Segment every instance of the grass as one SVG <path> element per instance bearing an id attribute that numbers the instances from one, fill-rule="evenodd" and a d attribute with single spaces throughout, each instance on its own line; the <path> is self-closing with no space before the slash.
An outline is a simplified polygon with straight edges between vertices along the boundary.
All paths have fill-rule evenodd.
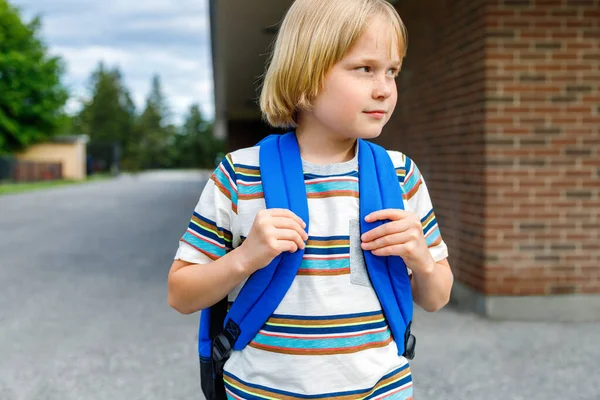
<path id="1" fill-rule="evenodd" d="M 97 174 L 92 176 L 91 176 L 84 180 L 64 180 L 46 181 L 36 182 L 14 183 L 11 182 L 5 183 L 0 182 L 0 195 L 20 193 L 53 188 L 78 184 L 108 179 L 113 176 L 109 174 Z"/>

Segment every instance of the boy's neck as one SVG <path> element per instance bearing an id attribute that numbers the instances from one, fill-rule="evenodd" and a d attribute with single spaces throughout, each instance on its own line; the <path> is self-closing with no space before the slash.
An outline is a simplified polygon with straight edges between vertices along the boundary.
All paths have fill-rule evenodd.
<path id="1" fill-rule="evenodd" d="M 355 155 L 355 147 L 357 140 L 354 138 L 333 138 L 325 134 L 318 134 L 297 128 L 296 133 L 302 159 L 314 164 L 325 165 L 345 162 L 353 159 Z"/>

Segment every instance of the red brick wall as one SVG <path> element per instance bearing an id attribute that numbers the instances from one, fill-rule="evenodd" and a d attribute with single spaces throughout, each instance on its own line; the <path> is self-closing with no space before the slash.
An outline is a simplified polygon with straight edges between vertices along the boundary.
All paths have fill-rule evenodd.
<path id="1" fill-rule="evenodd" d="M 600 224 L 599 220 L 600 122 L 600 0 L 561 0 L 507 1 L 495 0 L 490 3 L 486 15 L 487 36 L 486 77 L 486 238 L 486 292 L 492 294 L 509 294 L 600 293 Z"/>
<path id="2" fill-rule="evenodd" d="M 485 55 L 484 43 L 485 33 L 485 9 L 483 0 L 440 1 L 436 0 L 410 1 L 399 2 L 398 10 L 408 28 L 409 48 L 399 80 L 399 102 L 393 117 L 380 139 L 383 145 L 403 151 L 417 163 L 427 182 L 443 237 L 450 249 L 450 260 L 456 279 L 481 291 L 484 286 L 484 205 L 484 121 Z"/>
<path id="3" fill-rule="evenodd" d="M 443 235 L 450 249 L 456 279 L 483 293 L 499 295 L 509 294 L 600 293 L 600 179 L 600 44 L 600 0 L 509 0 L 443 1 L 401 2 L 398 9 L 409 30 L 409 50 L 400 84 L 401 90 L 397 111 L 382 140 L 386 145 L 400 149 L 416 160 L 428 182 Z"/>

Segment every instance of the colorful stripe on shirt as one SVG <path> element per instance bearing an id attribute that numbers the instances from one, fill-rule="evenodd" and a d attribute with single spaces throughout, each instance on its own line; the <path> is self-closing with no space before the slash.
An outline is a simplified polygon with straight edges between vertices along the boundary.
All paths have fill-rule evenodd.
<path id="1" fill-rule="evenodd" d="M 313 174 L 305 174 L 305 181 L 307 196 L 310 199 L 319 199 L 335 197 L 352 197 L 359 198 L 358 170 L 346 174 L 325 176 L 321 176 Z"/>
<path id="2" fill-rule="evenodd" d="M 203 217 L 197 213 L 195 211 L 190 222 L 188 228 L 183 236 L 180 240 L 195 248 L 213 260 L 215 260 L 226 254 L 226 252 L 232 248 L 232 233 L 224 228 L 218 226 L 215 222 Z"/>
<path id="3" fill-rule="evenodd" d="M 345 275 L 350 274 L 349 251 L 349 236 L 340 236 L 322 237 L 310 236 L 307 242 L 302 262 L 297 275 L 319 275 L 324 276 Z"/>
<path id="4" fill-rule="evenodd" d="M 329 316 L 294 316 L 273 314 L 265 324 L 250 344 L 254 348 L 269 352 L 299 355 L 330 355 L 355 353 L 374 348 L 384 347 L 391 343 L 392 339 L 389 328 L 381 311 L 374 312 Z"/>
<path id="5" fill-rule="evenodd" d="M 423 228 L 424 236 L 425 236 L 428 247 L 433 247 L 441 243 L 442 239 L 440 231 L 433 209 L 430 210 L 430 211 L 421 221 Z"/>
<path id="6" fill-rule="evenodd" d="M 348 196 L 358 198 L 358 172 L 356 171 L 347 174 L 327 176 L 322 176 L 311 174 L 305 174 L 304 177 L 306 188 L 307 198 L 312 199 L 319 199 L 344 196 Z M 250 200 L 264 198 L 264 194 L 262 184 L 259 167 L 236 164 L 235 169 L 240 200 Z"/>
<path id="7" fill-rule="evenodd" d="M 237 215 L 238 193 L 236 172 L 230 154 L 228 154 L 219 165 L 210 178 L 219 190 L 222 193 L 232 202 L 232 209 Z"/>
<path id="8" fill-rule="evenodd" d="M 263 190 L 260 172 L 260 168 L 256 166 L 252 166 L 241 164 L 235 164 L 235 169 L 238 180 L 239 200 L 250 200 L 264 198 Z"/>
<path id="9" fill-rule="evenodd" d="M 302 394 L 273 389 L 265 386 L 248 383 L 243 381 L 232 374 L 227 372 L 224 373 L 224 381 L 228 399 L 241 400 L 241 399 L 256 400 L 272 399 L 283 400 L 318 400 L 322 399 L 351 400 L 377 400 L 381 399 L 398 400 L 413 400 L 413 387 L 412 376 L 409 364 L 404 365 L 387 374 L 378 381 L 373 387 L 365 389 L 349 391 L 319 394 Z"/>
<path id="10" fill-rule="evenodd" d="M 403 192 L 403 196 L 404 200 L 410 200 L 417 192 L 422 183 L 422 179 L 421 174 L 418 168 L 414 162 L 409 158 L 403 155 L 403 159 L 405 162 L 404 166 L 396 168 L 396 172 L 397 176 L 402 188 Z"/>

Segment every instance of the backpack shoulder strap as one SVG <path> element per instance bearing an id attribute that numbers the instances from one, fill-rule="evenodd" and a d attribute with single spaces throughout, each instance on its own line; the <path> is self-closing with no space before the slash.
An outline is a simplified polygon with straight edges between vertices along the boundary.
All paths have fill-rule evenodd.
<path id="1" fill-rule="evenodd" d="M 406 265 L 400 257 L 379 257 L 374 255 L 369 251 L 364 251 L 365 259 L 371 281 L 379 299 L 393 335 L 398 346 L 399 354 L 403 354 L 405 350 L 404 339 L 409 331 L 413 313 L 412 291 Z M 359 139 L 359 192 L 366 195 L 360 195 L 360 202 L 361 232 L 366 232 L 389 221 L 376 221 L 371 223 L 365 222 L 365 217 L 372 212 L 383 209 L 404 209 L 402 194 L 392 161 L 384 148 L 375 144 Z"/>
<path id="2" fill-rule="evenodd" d="M 296 275 L 301 263 L 304 251 L 300 249 L 294 253 L 285 252 L 276 257 L 269 265 L 255 272 L 246 282 L 232 306 L 225 320 L 225 331 L 232 335 L 233 350 L 241 350 L 252 340 L 283 299 Z M 286 134 L 269 137 L 260 143 L 260 167 L 262 184 L 267 208 L 282 208 L 291 210 L 306 222 L 308 231 L 309 216 L 300 152 L 295 134 L 291 132 Z"/>

